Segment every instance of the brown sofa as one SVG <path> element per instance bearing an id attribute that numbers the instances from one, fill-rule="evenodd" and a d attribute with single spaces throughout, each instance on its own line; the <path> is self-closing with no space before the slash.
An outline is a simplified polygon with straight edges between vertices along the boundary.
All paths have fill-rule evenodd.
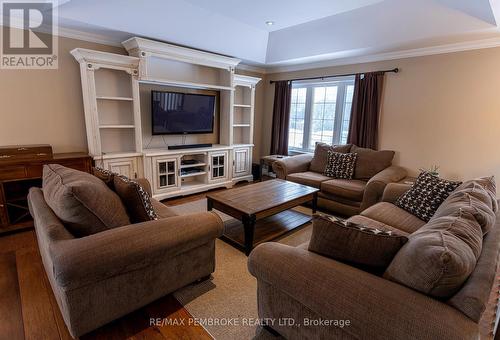
<path id="1" fill-rule="evenodd" d="M 186 285 L 208 276 L 215 270 L 215 239 L 222 234 L 223 225 L 221 219 L 214 213 L 198 213 L 187 216 L 177 216 L 167 207 L 153 199 L 152 203 L 160 219 L 116 228 L 77 239 L 69 232 L 47 204 L 41 189 L 32 187 L 29 194 L 29 207 L 34 220 L 38 243 L 44 266 L 53 291 L 65 322 L 72 336 L 78 337 L 139 308 Z M 150 190 L 148 182 L 142 181 L 145 187 Z"/>
<path id="2" fill-rule="evenodd" d="M 284 179 L 317 188 L 321 190 L 318 195 L 318 207 L 346 216 L 355 215 L 380 201 L 385 187 L 389 183 L 401 181 L 408 174 L 404 168 L 392 164 L 394 151 L 377 151 L 350 145 L 329 146 L 323 143 L 317 143 L 314 154 L 306 154 L 290 157 L 273 163 L 273 169 L 278 178 Z M 328 150 L 344 153 L 352 152 L 358 154 L 353 180 L 341 179 L 333 179 L 322 174 L 326 166 Z"/>
<path id="3" fill-rule="evenodd" d="M 496 287 L 495 278 L 500 245 L 500 213 L 496 212 L 496 221 L 491 221 L 492 227 L 483 239 L 481 252 L 475 267 L 465 283 L 451 297 L 438 299 L 382 277 L 309 251 L 307 243 L 297 248 L 277 243 L 265 243 L 256 247 L 249 257 L 249 270 L 258 279 L 258 307 L 259 317 L 265 320 L 288 320 L 287 324 L 276 321 L 267 325 L 288 339 L 473 339 L 478 339 L 485 335 L 492 337 L 490 332 L 495 326 L 493 311 L 497 311 L 497 300 L 492 304 L 488 302 L 491 293 Z M 392 204 L 409 186 L 399 184 L 389 184 L 386 189 L 382 201 L 348 220 L 384 230 L 397 230 L 401 233 L 410 235 L 418 229 L 425 230 L 426 223 Z M 306 325 L 305 320 L 348 320 L 350 324 L 344 327 L 329 325 Z M 444 201 L 442 210 L 461 215 L 463 207 Z M 490 216 L 495 216 L 492 207 Z"/>

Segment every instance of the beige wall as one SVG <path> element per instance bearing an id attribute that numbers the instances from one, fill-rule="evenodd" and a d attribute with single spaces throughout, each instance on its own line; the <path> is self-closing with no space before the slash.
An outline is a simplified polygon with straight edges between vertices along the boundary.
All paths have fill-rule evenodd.
<path id="1" fill-rule="evenodd" d="M 0 70 L 0 101 L 1 105 L 0 120 L 0 145 L 33 144 L 52 144 L 54 152 L 87 151 L 87 147 L 79 66 L 76 60 L 70 55 L 69 51 L 77 47 L 93 49 L 117 53 L 126 53 L 120 48 L 107 46 L 66 38 L 59 38 L 59 70 Z"/>
<path id="2" fill-rule="evenodd" d="M 371 71 L 400 67 L 401 72 L 397 74 L 387 73 L 380 122 L 380 131 L 379 144 L 381 149 L 392 149 L 397 151 L 395 162 L 407 168 L 413 174 L 418 173 L 419 168 L 439 165 L 441 174 L 444 178 L 465 179 L 492 174 L 500 179 L 500 154 L 498 145 L 500 141 L 500 48 L 480 50 L 355 65 L 311 70 L 289 73 L 269 74 L 268 79 L 281 79 Z M 261 150 L 267 151 L 270 145 L 274 86 L 266 82 L 266 90 Z"/>

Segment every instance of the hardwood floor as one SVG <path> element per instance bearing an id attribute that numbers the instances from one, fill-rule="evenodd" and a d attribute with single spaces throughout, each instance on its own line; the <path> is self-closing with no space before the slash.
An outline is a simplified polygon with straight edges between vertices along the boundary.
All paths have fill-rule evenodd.
<path id="1" fill-rule="evenodd" d="M 63 340 L 72 339 L 65 325 L 43 267 L 36 242 L 34 230 L 0 237 L 0 339 L 16 340 L 21 339 L 48 339 Z M 193 318 L 189 313 L 173 296 L 169 295 L 150 304 L 139 310 L 106 325 L 80 338 L 84 340 L 103 339 L 213 339 L 207 331 L 201 326 L 193 323 Z M 150 325 L 150 318 L 166 320 L 162 324 Z M 184 325 L 174 325 L 174 319 L 177 324 L 184 323 Z M 172 324 L 167 325 L 170 319 Z"/>

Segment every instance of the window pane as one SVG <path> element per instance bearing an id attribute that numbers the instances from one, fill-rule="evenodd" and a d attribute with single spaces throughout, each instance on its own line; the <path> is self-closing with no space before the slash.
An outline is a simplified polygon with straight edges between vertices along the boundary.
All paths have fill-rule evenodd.
<path id="1" fill-rule="evenodd" d="M 336 111 L 336 105 L 338 90 L 338 86 L 332 86 L 318 87 L 314 88 L 314 99 L 312 107 L 311 127 L 309 141 L 309 148 L 314 150 L 315 143 L 320 142 L 331 144 L 333 140 L 335 115 Z"/>
<path id="2" fill-rule="evenodd" d="M 314 103 L 320 103 L 324 102 L 325 98 L 325 87 L 317 87 L 315 88 L 314 89 Z"/>
<path id="3" fill-rule="evenodd" d="M 342 144 L 346 144 L 348 135 L 349 125 L 351 113 L 353 94 L 354 89 L 354 85 L 347 85 L 346 88 L 346 96 L 344 105 L 344 109 L 342 123 L 340 139 L 340 143 Z"/>
<path id="4" fill-rule="evenodd" d="M 298 88 L 297 91 L 297 96 L 298 94 L 297 101 L 299 103 L 304 103 L 304 105 L 306 101 L 306 97 L 307 89 L 305 88 Z"/>

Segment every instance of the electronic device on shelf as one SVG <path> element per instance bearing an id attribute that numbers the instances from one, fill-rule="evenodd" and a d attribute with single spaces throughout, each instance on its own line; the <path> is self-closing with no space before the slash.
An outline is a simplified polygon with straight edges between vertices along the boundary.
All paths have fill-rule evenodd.
<path id="1" fill-rule="evenodd" d="M 201 163 L 201 162 L 195 159 L 186 159 L 181 161 L 181 165 L 192 165 L 196 164 Z"/>
<path id="2" fill-rule="evenodd" d="M 173 92 L 151 91 L 152 101 L 152 135 L 183 134 L 194 134 L 213 133 L 215 111 L 216 95 L 211 95 Z"/>
<path id="3" fill-rule="evenodd" d="M 204 170 L 203 169 L 195 168 L 190 168 L 186 169 L 182 169 L 181 172 L 181 176 L 204 172 Z"/>
<path id="4" fill-rule="evenodd" d="M 170 150 L 186 149 L 197 148 L 212 147 L 212 144 L 210 143 L 204 143 L 202 144 L 194 144 L 176 145 L 169 145 L 168 148 Z"/>

